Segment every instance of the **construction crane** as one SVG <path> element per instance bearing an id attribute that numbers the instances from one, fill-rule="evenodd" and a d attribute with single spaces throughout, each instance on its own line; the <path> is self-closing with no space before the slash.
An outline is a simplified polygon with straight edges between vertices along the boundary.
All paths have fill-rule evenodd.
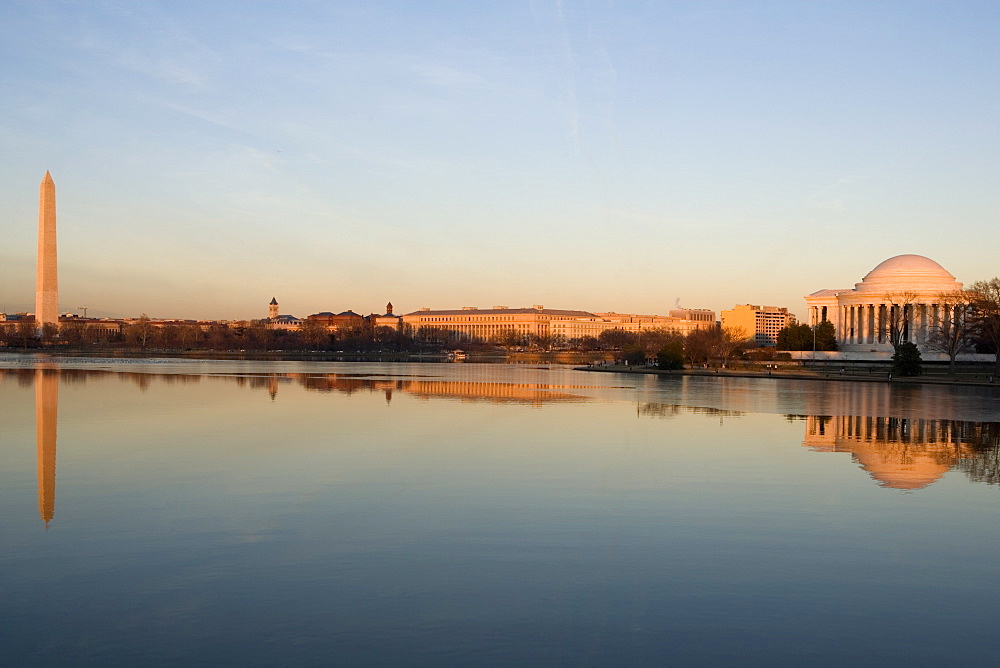
<path id="1" fill-rule="evenodd" d="M 83 318 L 86 319 L 87 317 L 87 313 L 88 309 L 93 308 L 95 308 L 91 306 L 85 306 L 81 307 L 77 307 L 77 310 L 82 310 L 83 312 Z"/>

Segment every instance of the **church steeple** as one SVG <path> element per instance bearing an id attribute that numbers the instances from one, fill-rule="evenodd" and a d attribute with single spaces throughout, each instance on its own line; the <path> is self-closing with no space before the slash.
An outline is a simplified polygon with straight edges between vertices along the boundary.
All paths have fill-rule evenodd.
<path id="1" fill-rule="evenodd" d="M 279 306 L 276 298 L 272 297 L 272 299 L 269 305 L 269 318 L 274 319 L 278 317 Z"/>
<path id="2" fill-rule="evenodd" d="M 388 302 L 386 308 L 386 315 L 392 315 L 393 313 L 393 306 L 391 302 Z"/>

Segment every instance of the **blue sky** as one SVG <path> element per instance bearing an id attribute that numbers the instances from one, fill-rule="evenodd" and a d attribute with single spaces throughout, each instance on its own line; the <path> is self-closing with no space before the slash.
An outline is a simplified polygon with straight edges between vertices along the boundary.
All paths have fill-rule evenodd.
<path id="1" fill-rule="evenodd" d="M 208 318 L 262 317 L 273 295 L 285 312 L 301 316 L 324 310 L 380 311 L 389 299 L 398 311 L 496 304 L 664 313 L 675 305 L 722 310 L 739 303 L 775 304 L 804 314 L 803 295 L 822 288 L 850 287 L 881 260 L 901 253 L 927 254 L 966 283 L 996 276 L 1000 214 L 1000 4 L 993 2 L 427 2 L 8 2 L 0 6 L 0 203 L 5 238 L 0 250 L 0 310 L 33 309 L 38 184 L 48 168 L 58 188 L 61 310 L 89 305 L 96 314 Z"/>

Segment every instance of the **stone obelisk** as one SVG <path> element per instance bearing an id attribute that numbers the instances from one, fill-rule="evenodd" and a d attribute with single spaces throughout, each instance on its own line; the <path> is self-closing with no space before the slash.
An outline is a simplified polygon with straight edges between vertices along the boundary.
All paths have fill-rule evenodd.
<path id="1" fill-rule="evenodd" d="M 47 171 L 41 183 L 40 190 L 38 244 L 35 316 L 36 327 L 40 333 L 46 324 L 58 325 L 58 288 L 57 265 L 55 186 L 51 176 Z"/>

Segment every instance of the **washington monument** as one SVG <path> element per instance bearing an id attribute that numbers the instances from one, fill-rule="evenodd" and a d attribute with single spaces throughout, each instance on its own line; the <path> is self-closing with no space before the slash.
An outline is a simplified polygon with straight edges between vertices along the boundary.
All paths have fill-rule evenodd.
<path id="1" fill-rule="evenodd" d="M 37 271 L 35 317 L 36 327 L 40 335 L 47 324 L 58 326 L 58 287 L 57 264 L 55 185 L 50 174 L 47 170 L 40 187 Z"/>

